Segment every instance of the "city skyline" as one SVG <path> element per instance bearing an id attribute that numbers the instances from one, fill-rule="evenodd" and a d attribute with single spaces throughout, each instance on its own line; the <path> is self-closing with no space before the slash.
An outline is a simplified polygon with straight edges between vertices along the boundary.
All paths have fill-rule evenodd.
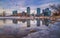
<path id="1" fill-rule="evenodd" d="M 42 9 L 43 8 L 50 7 L 48 5 L 53 4 L 57 3 L 56 4 L 60 2 L 60 0 L 44 0 L 46 1 L 42 0 L 28 0 L 30 1 L 26 0 L 0 0 L 0 12 L 4 11 L 3 10 L 7 11 L 7 13 L 10 13 L 14 10 L 18 10 L 18 12 L 26 11 L 26 8 L 29 7 L 32 9 L 30 10 L 34 10 L 30 12 L 35 12 L 33 11 L 37 9 L 35 8 L 39 8 L 38 7 Z"/>
<path id="2" fill-rule="evenodd" d="M 11 15 L 13 14 L 13 15 L 17 15 L 17 14 L 25 14 L 25 13 L 29 15 L 31 15 L 31 10 L 30 7 L 28 7 L 26 8 L 26 12 L 25 11 L 22 11 L 21 13 L 18 12 L 18 10 L 14 10 L 14 11 L 13 10 Z M 40 16 L 40 14 L 43 14 L 44 12 L 42 11 L 45 10 L 46 12 L 49 12 L 49 10 L 51 11 L 49 8 L 46 8 L 42 10 L 40 8 L 36 8 L 36 14 L 35 15 L 37 14 L 37 16 Z M 0 15 L 7 15 L 6 13 L 6 11 L 3 11 L 2 13 L 0 13 Z M 32 14 L 34 14 L 35 12 L 33 13 Z M 48 9 L 46 10 L 46 9 Z M 48 11 L 47 10 L 48 10 Z M 48 13 L 47 14 L 48 14 Z M 9 14 L 8 15 L 9 15 Z"/>

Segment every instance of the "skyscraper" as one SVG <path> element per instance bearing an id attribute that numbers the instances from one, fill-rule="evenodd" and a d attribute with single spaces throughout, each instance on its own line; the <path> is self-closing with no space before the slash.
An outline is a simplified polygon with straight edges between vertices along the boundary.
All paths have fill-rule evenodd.
<path id="1" fill-rule="evenodd" d="M 17 14 L 17 10 L 14 10 L 13 13 L 14 16 L 18 15 Z M 13 19 L 13 23 L 16 24 L 19 22 L 15 19 Z"/>
<path id="2" fill-rule="evenodd" d="M 43 11 L 44 16 L 51 16 L 51 10 L 50 12 L 49 8 L 47 8 L 44 10 Z"/>
<path id="3" fill-rule="evenodd" d="M 6 13 L 7 12 L 3 11 L 3 16 L 6 16 Z"/>
<path id="4" fill-rule="evenodd" d="M 37 16 L 40 16 L 40 8 L 37 8 Z"/>
<path id="5" fill-rule="evenodd" d="M 30 15 L 30 7 L 27 7 L 27 14 Z"/>
<path id="6" fill-rule="evenodd" d="M 27 7 L 27 13 L 29 17 L 30 15 L 30 7 Z M 30 20 L 27 20 L 27 27 L 30 27 Z"/>
<path id="7" fill-rule="evenodd" d="M 13 13 L 13 15 L 16 15 L 17 14 L 17 10 L 14 10 Z"/>

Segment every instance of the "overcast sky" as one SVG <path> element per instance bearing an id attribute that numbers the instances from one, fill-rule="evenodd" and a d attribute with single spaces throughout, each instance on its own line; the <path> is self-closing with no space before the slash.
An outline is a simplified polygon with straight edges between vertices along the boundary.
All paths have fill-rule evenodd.
<path id="1" fill-rule="evenodd" d="M 46 7 L 50 4 L 55 3 L 59 3 L 60 1 L 60 0 L 0 0 L 0 12 L 4 11 L 3 10 L 4 7 L 4 10 L 8 12 L 8 13 L 13 11 L 14 10 L 18 10 L 19 12 L 27 10 L 26 9 L 26 7 L 29 7 L 27 6 L 31 7 L 31 10 L 37 10 L 35 9 L 39 7 L 42 8 Z"/>

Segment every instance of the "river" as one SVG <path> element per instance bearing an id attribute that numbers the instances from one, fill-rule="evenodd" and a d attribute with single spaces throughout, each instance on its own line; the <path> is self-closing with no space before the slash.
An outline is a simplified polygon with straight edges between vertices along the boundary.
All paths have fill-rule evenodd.
<path id="1" fill-rule="evenodd" d="M 59 31 L 59 24 L 60 24 L 60 22 L 56 22 L 51 24 L 51 20 L 45 19 L 43 21 L 42 19 L 34 19 L 34 20 L 29 20 L 29 19 L 28 20 L 22 20 L 22 21 L 21 20 L 16 20 L 15 18 L 14 20 L 4 19 L 3 20 L 0 20 L 0 38 L 44 38 L 45 37 L 45 38 L 56 38 L 59 37 L 59 33 L 60 33 L 60 31 Z M 51 32 L 52 34 L 49 33 Z M 57 25 L 57 26 L 56 25 Z M 56 32 L 55 31 L 56 31 Z M 55 32 L 55 33 L 54 33 Z M 58 32 L 58 33 L 57 33 Z M 56 34 L 55 33 L 56 33 Z M 41 34 L 41 35 L 40 35 Z M 49 35 L 50 35 L 50 36 Z M 56 36 L 57 35 L 57 36 Z"/>

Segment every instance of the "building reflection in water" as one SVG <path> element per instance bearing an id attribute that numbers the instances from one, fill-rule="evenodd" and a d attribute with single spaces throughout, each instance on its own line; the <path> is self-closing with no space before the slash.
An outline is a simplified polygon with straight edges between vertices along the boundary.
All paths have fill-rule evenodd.
<path id="1" fill-rule="evenodd" d="M 12 20 L 14 24 L 17 24 L 19 22 L 15 19 Z"/>
<path id="2" fill-rule="evenodd" d="M 3 23 L 7 22 L 6 21 L 6 19 L 3 19 Z"/>
<path id="3" fill-rule="evenodd" d="M 42 20 L 43 19 L 36 19 L 36 26 L 44 25 L 48 26 L 51 22 L 51 20 L 47 19 Z M 23 23 L 27 22 L 27 27 L 30 27 L 30 22 L 31 20 L 30 19 L 24 20 L 20 20 L 14 19 L 12 21 L 13 24 L 18 24 L 18 20 L 19 22 L 23 21 L 21 22 Z M 6 19 L 3 19 L 4 24 L 6 21 Z M 41 25 L 40 20 L 42 23 Z"/>
<path id="4" fill-rule="evenodd" d="M 27 27 L 30 27 L 30 19 L 28 19 L 27 22 Z"/>
<path id="5" fill-rule="evenodd" d="M 50 24 L 51 20 L 47 19 L 44 19 L 43 23 L 44 21 L 44 25 L 48 26 Z"/>
<path id="6" fill-rule="evenodd" d="M 37 21 L 37 26 L 40 26 L 40 19 L 35 20 Z"/>

